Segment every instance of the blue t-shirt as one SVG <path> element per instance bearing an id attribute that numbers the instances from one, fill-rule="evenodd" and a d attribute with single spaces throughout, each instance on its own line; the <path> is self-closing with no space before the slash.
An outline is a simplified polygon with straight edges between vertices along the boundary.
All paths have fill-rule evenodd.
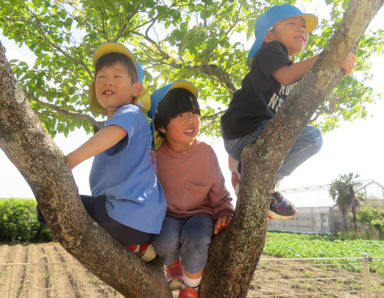
<path id="1" fill-rule="evenodd" d="M 166 203 L 164 194 L 156 175 L 156 164 L 154 155 L 150 149 L 152 138 L 148 122 L 144 115 L 139 108 L 133 105 L 124 105 L 115 114 L 106 121 L 104 127 L 112 125 L 117 125 L 123 128 L 127 131 L 127 136 L 114 146 L 106 151 L 95 156 L 90 175 L 90 185 L 93 196 L 106 196 L 106 210 L 109 216 L 120 223 L 135 229 L 148 233 L 158 234 L 160 232 L 163 220 L 166 210 Z"/>

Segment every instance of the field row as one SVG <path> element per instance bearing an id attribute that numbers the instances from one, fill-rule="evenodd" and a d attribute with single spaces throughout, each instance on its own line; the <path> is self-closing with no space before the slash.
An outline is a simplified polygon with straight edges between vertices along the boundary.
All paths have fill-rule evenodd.
<path id="1" fill-rule="evenodd" d="M 106 285 L 86 269 L 57 243 L 43 243 L 45 244 L 15 245 L 0 245 L 0 288 L 1 298 L 26 297 L 38 298 L 45 297 L 66 298 L 121 297 L 116 291 Z M 296 259 L 280 258 L 263 255 L 250 285 L 248 298 L 277 296 L 285 297 L 364 297 L 366 293 L 361 272 L 353 272 L 332 264 L 311 259 Z M 373 297 L 383 297 L 378 293 L 384 293 L 384 281 L 383 276 L 379 276 L 376 269 L 376 273 L 371 273 L 371 280 Z M 347 259 L 351 268 L 361 266 L 361 259 Z M 384 260 L 378 258 L 374 264 L 383 266 Z"/>
<path id="2" fill-rule="evenodd" d="M 30 298 L 52 297 L 116 297 L 116 292 L 90 273 L 59 245 L 55 243 L 47 243 L 49 244 L 12 245 L 0 245 L 0 293 L 7 293 L 7 297 L 32 297 Z"/>

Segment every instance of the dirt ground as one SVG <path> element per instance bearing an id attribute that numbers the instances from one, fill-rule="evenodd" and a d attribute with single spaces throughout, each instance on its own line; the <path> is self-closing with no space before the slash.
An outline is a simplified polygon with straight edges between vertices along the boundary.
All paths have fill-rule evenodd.
<path id="1" fill-rule="evenodd" d="M 83 267 L 57 243 L 45 243 L 47 244 L 13 245 L 0 245 L 0 297 L 10 298 L 17 297 L 66 297 L 70 298 L 75 297 L 122 297 L 115 291 L 107 286 Z M 315 261 L 289 261 L 268 256 L 262 256 L 249 290 L 248 297 L 365 297 L 362 274 L 341 270 L 329 265 L 313 263 Z M 372 274 L 371 279 L 373 291 L 373 297 L 384 297 L 384 277 Z"/>

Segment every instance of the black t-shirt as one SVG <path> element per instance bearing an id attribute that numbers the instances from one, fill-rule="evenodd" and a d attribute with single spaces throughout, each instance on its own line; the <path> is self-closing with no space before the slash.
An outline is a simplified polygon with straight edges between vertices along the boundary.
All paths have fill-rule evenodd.
<path id="1" fill-rule="evenodd" d="M 236 91 L 231 101 L 227 110 L 221 118 L 222 135 L 224 139 L 233 139 L 242 137 L 250 133 L 255 130 L 262 120 L 271 119 L 281 105 L 285 101 L 292 86 L 284 86 L 274 79 L 272 73 L 279 68 L 283 66 L 293 64 L 289 58 L 286 47 L 278 41 L 274 41 L 263 45 L 255 56 L 252 63 L 251 70 L 243 79 L 241 89 Z"/>

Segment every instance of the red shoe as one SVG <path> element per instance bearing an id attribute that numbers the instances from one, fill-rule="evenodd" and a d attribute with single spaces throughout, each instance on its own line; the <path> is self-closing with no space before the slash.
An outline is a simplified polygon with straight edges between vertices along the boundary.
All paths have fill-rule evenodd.
<path id="1" fill-rule="evenodd" d="M 178 298 L 197 298 L 199 297 L 198 294 L 194 288 L 190 287 L 186 286 L 188 287 L 186 287 L 180 291 Z"/>
<path id="2" fill-rule="evenodd" d="M 180 289 L 183 283 L 183 268 L 180 260 L 177 260 L 176 262 L 171 265 L 167 266 L 165 266 L 165 275 L 167 280 L 169 284 L 169 286 L 172 291 Z"/>
<path id="3" fill-rule="evenodd" d="M 135 245 L 127 245 L 125 246 L 139 257 L 145 262 L 149 262 L 153 260 L 156 256 L 156 253 L 151 243 L 150 242 L 146 242 L 146 243 Z"/>

